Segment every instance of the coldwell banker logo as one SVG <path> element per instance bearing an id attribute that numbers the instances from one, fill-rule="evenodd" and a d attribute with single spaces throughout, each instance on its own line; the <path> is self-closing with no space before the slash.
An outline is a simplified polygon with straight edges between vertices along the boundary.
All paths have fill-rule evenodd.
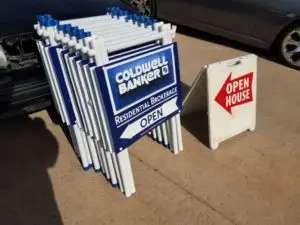
<path id="1" fill-rule="evenodd" d="M 166 46 L 155 46 L 155 48 L 146 49 L 144 53 L 130 54 L 123 56 L 119 59 L 116 57 L 114 62 L 100 67 L 96 68 L 96 72 L 106 112 L 108 116 L 109 125 L 114 143 L 115 151 L 121 151 L 129 146 L 152 129 L 170 118 L 181 109 L 180 90 L 180 80 L 176 43 Z"/>
<path id="2" fill-rule="evenodd" d="M 153 52 L 149 52 L 135 57 L 131 57 L 126 60 L 122 61 L 106 66 L 103 70 L 105 79 L 107 83 L 108 92 L 114 116 L 121 113 L 125 113 L 126 110 L 132 110 L 133 106 L 140 107 L 138 104 L 142 104 L 153 96 L 169 89 L 176 84 L 176 66 L 172 46 L 168 46 L 157 50 Z"/>
<path id="3" fill-rule="evenodd" d="M 116 82 L 118 86 L 118 91 L 121 96 L 133 91 L 139 88 L 140 87 L 147 86 L 149 85 L 156 80 L 160 79 L 165 76 L 169 74 L 169 63 L 165 56 L 161 56 L 149 61 L 144 63 L 140 65 L 137 65 L 133 68 L 126 69 L 123 71 L 116 74 Z"/>

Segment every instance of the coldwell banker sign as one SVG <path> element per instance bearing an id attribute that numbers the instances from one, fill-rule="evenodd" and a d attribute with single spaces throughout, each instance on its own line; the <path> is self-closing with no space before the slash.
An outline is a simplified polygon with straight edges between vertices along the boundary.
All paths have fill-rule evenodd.
<path id="1" fill-rule="evenodd" d="M 175 43 L 146 53 L 110 64 L 97 68 L 96 71 L 105 106 L 116 152 L 121 151 L 129 146 L 154 128 L 163 123 L 181 111 L 182 105 L 180 94 L 180 78 L 178 60 L 177 45 Z"/>

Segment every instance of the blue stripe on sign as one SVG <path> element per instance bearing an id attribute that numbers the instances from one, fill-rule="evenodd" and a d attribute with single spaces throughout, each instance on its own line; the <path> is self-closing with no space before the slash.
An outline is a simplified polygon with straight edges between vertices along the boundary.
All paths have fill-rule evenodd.
<path id="1" fill-rule="evenodd" d="M 50 46 L 49 51 L 54 69 L 57 77 L 63 97 L 64 102 L 67 110 L 67 112 L 71 125 L 74 125 L 76 120 L 74 112 L 72 106 L 70 98 L 66 84 L 61 66 L 59 60 L 56 49 L 62 47 L 60 46 L 54 46 L 56 47 L 51 47 Z"/>
<path id="2" fill-rule="evenodd" d="M 74 58 L 75 61 L 79 61 L 83 59 L 82 58 L 81 56 L 78 56 Z"/>
<path id="3" fill-rule="evenodd" d="M 82 121 L 82 117 L 78 106 L 77 99 L 75 95 L 74 87 L 72 85 L 70 75 L 68 70 L 66 67 L 66 74 L 67 72 L 66 76 L 68 76 L 70 83 L 72 94 L 71 92 L 72 96 L 74 96 L 76 106 L 73 107 L 77 107 L 76 108 L 79 113 L 78 114 L 79 117 L 81 117 L 76 119 L 80 120 L 81 124 L 83 124 Z M 64 50 L 63 52 L 62 50 L 62 55 L 63 55 L 62 59 L 63 59 L 65 65 L 67 65 L 67 60 L 66 62 L 65 55 L 68 55 L 66 54 L 73 55 L 75 56 L 75 54 L 69 54 L 69 52 L 69 50 Z"/>
<path id="4" fill-rule="evenodd" d="M 83 60 L 81 63 L 83 66 L 89 64 L 90 61 L 88 60 Z"/>

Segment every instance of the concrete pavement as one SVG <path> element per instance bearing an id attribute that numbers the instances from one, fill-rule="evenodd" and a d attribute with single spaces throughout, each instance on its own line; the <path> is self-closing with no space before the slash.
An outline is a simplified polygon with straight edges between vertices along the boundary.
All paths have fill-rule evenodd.
<path id="1" fill-rule="evenodd" d="M 183 130 L 184 152 L 175 157 L 168 151 L 148 138 L 144 138 L 130 148 L 131 159 L 137 192 L 132 198 L 126 199 L 119 191 L 112 188 L 101 174 L 96 174 L 92 171 L 83 172 L 61 127 L 52 123 L 46 111 L 30 115 L 30 118 L 12 120 L 0 125 L 1 171 L 8 171 L 0 173 L 0 224 L 63 224 L 68 225 L 95 224 L 132 224 L 164 224 L 181 225 L 185 224 L 222 225 L 268 225 L 286 224 L 293 225 L 300 225 L 300 158 L 300 122 L 299 113 L 300 109 L 299 72 L 285 67 L 260 57 L 258 65 L 258 113 L 257 130 L 253 133 L 247 132 L 221 144 L 217 151 L 210 151 L 205 144 L 207 137 L 206 121 L 202 114 L 193 114 L 183 118 Z M 220 44 L 218 40 L 213 42 L 201 39 L 197 32 L 195 37 L 190 37 L 188 33 L 178 35 L 182 82 L 190 87 L 204 64 L 248 54 L 245 50 L 253 50 L 247 47 L 240 50 Z M 10 172 L 9 165 L 14 169 Z M 35 170 L 42 171 L 36 174 Z"/>

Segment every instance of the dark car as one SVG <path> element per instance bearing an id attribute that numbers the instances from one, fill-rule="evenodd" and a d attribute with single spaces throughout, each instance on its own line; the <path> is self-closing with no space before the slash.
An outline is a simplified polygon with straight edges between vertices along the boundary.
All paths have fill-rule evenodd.
<path id="1" fill-rule="evenodd" d="M 35 42 L 35 36 L 33 26 L 36 20 L 36 15 L 48 13 L 60 19 L 85 17 L 89 16 L 100 15 L 104 13 L 107 7 L 115 6 L 126 7 L 126 5 L 117 0 L 96 0 L 98 1 L 88 0 L 83 1 L 77 0 L 72 1 L 62 0 L 40 1 L 27 0 L 29 1 L 13 0 L 3 2 L 0 8 L 0 102 L 0 119 L 10 117 L 21 114 L 28 113 L 44 109 L 51 106 L 52 100 L 47 80 L 43 68 L 40 63 L 39 56 Z"/>
<path id="2" fill-rule="evenodd" d="M 143 14 L 149 16 L 153 16 L 174 22 L 178 24 L 187 26 L 221 36 L 257 47 L 265 49 L 275 49 L 282 63 L 300 70 L 300 0 L 178 0 L 174 1 L 166 0 L 130 0 L 126 2 L 135 7 Z"/>

